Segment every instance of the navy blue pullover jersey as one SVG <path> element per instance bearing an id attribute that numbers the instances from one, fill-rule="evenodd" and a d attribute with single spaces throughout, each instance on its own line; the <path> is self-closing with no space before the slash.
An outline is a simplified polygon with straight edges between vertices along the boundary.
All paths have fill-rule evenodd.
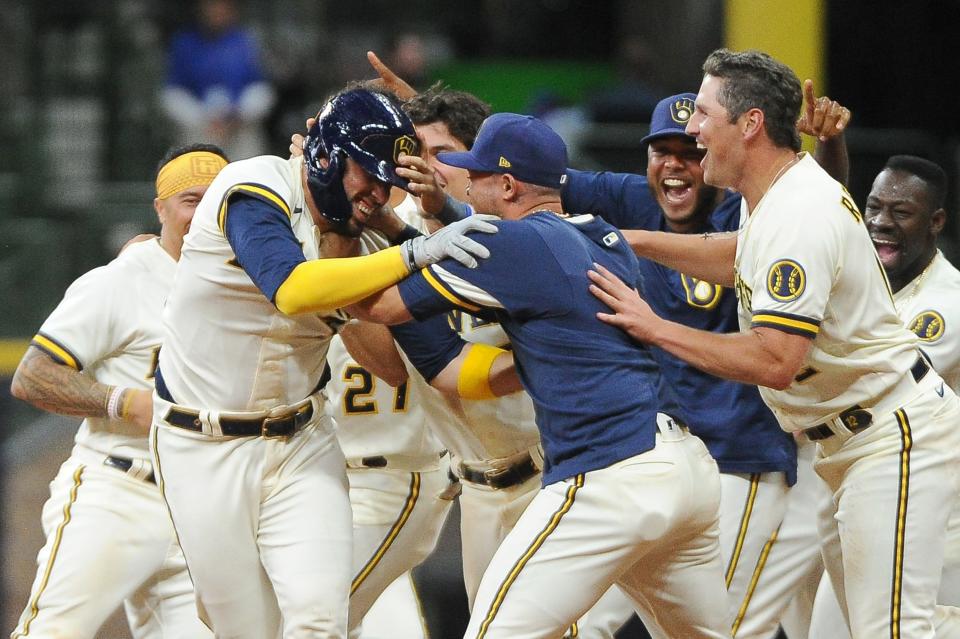
<path id="1" fill-rule="evenodd" d="M 631 282 L 637 275 L 637 259 L 617 229 L 590 215 L 566 219 L 542 210 L 515 221 L 499 221 L 497 234 L 474 234 L 470 237 L 490 248 L 491 256 L 471 270 L 448 258 L 399 283 L 400 296 L 415 319 L 422 321 L 453 309 L 496 318 L 510 338 L 521 382 L 533 400 L 545 458 L 543 485 L 607 466 L 654 448 L 659 372 L 647 348 L 637 345 L 623 331 L 597 320 L 596 312 L 609 310 L 589 292 L 586 272 L 597 262 Z M 396 337 L 415 365 L 420 358 L 410 351 L 418 346 L 395 332 Z"/>
<path id="2" fill-rule="evenodd" d="M 651 348 L 652 352 L 661 369 L 661 401 L 677 405 L 670 412 L 682 420 L 704 441 L 723 473 L 785 472 L 790 486 L 796 481 L 796 444 L 791 435 L 784 432 L 754 386 L 722 379 L 708 374 L 658 348 Z M 640 278 L 643 297 L 659 316 L 691 327 L 718 333 L 739 332 L 734 290 L 697 280 L 647 259 L 639 259 Z M 663 214 L 650 189 L 646 177 L 632 174 L 596 173 L 569 170 L 562 193 L 564 209 L 572 213 L 591 213 L 601 216 L 616 228 L 668 231 Z M 741 196 L 728 192 L 699 232 L 724 232 L 739 230 Z"/>

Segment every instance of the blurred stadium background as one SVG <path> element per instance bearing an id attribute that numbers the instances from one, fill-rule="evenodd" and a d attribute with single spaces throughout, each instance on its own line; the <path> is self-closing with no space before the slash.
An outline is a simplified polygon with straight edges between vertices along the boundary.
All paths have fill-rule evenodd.
<path id="1" fill-rule="evenodd" d="M 642 172 L 646 158 L 640 143 L 653 102 L 668 94 L 697 89 L 702 59 L 717 46 L 765 49 L 816 82 L 817 90 L 841 101 L 855 113 L 848 137 L 851 159 L 851 192 L 861 206 L 873 177 L 891 153 L 914 153 L 941 163 L 950 177 L 949 222 L 943 237 L 944 251 L 957 264 L 960 145 L 960 119 L 951 115 L 955 60 L 960 59 L 960 4 L 954 0 L 891 1 L 755 0 L 418 0 L 414 2 L 302 0 L 237 0 L 243 23 L 255 33 L 262 49 L 264 69 L 279 98 L 265 122 L 269 152 L 285 155 L 289 135 L 345 80 L 373 77 L 363 52 L 375 49 L 387 62 L 400 41 L 411 43 L 420 57 L 418 89 L 438 79 L 488 100 L 495 109 L 539 114 L 556 127 L 569 143 L 574 167 Z M 127 237 L 156 228 L 152 204 L 155 163 L 172 140 L 158 98 L 166 73 L 166 48 L 172 33 L 195 18 L 197 2 L 185 0 L 77 0 L 55 3 L 0 0 L 0 304 L 0 576 L 0 634 L 8 632 L 25 603 L 40 542 L 39 511 L 56 468 L 69 452 L 75 421 L 45 415 L 9 398 L 9 379 L 30 337 L 76 275 L 109 260 Z M 457 513 L 452 514 L 441 550 L 418 574 L 435 637 L 457 637 L 466 606 L 457 590 Z M 128 637 L 119 615 L 100 634 L 104 637 Z M 621 636 L 639 636 L 634 628 Z"/>

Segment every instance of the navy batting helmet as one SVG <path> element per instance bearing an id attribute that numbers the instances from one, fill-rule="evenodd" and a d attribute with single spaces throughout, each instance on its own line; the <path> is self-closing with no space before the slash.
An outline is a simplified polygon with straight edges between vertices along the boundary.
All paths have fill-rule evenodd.
<path id="1" fill-rule="evenodd" d="M 339 94 L 330 100 L 318 114 L 317 121 L 308 132 L 304 145 L 304 160 L 306 164 L 308 188 L 323 216 L 335 224 L 342 225 L 349 221 L 352 214 L 351 206 L 343 189 L 342 178 L 348 156 L 374 178 L 384 183 L 408 189 L 408 181 L 398 176 L 395 171 L 400 153 L 415 155 L 420 151 L 416 134 L 410 119 L 388 95 L 363 89 L 352 89 Z M 324 157 L 330 163 L 324 168 L 320 161 Z"/>

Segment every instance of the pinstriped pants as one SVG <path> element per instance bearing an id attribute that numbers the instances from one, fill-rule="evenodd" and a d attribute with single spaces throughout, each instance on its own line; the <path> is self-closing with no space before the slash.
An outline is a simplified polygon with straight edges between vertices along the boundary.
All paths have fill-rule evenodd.
<path id="1" fill-rule="evenodd" d="M 815 467 L 833 492 L 832 504 L 822 510 L 819 523 L 825 564 L 854 638 L 931 639 L 935 636 L 936 599 L 943 562 L 947 521 L 960 491 L 960 401 L 933 371 L 920 382 L 920 388 L 895 411 L 875 414 L 871 427 L 847 438 L 837 435 L 821 442 Z"/>

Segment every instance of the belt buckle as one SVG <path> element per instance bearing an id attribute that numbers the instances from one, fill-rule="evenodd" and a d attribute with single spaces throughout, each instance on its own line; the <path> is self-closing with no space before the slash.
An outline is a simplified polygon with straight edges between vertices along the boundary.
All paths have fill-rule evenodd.
<path id="1" fill-rule="evenodd" d="M 510 466 L 500 468 L 490 468 L 484 471 L 483 472 L 483 476 L 488 482 L 493 481 L 502 476 L 508 473 L 513 468 Z"/>
<path id="2" fill-rule="evenodd" d="M 261 437 L 265 439 L 289 439 L 296 431 L 295 417 L 292 415 L 284 416 L 269 416 L 264 418 L 261 424 Z M 273 425 L 282 423 L 289 420 L 288 432 L 278 432 L 272 429 Z"/>
<path id="3" fill-rule="evenodd" d="M 852 435 L 867 428 L 872 424 L 873 417 L 869 410 L 856 406 L 842 412 L 837 418 Z"/>

